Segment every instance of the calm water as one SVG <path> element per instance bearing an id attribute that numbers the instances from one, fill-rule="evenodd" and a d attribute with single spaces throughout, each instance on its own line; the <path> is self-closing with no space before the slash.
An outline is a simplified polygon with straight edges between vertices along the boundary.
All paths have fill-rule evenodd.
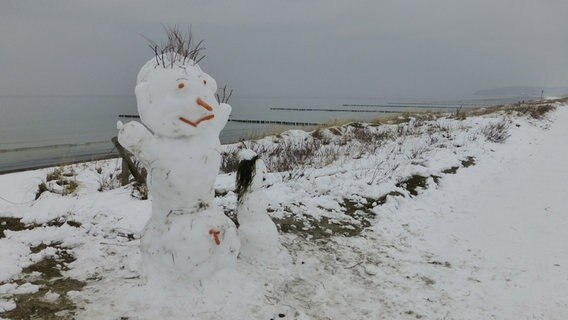
<path id="1" fill-rule="evenodd" d="M 88 159 L 115 154 L 110 139 L 117 134 L 116 125 L 119 114 L 137 114 L 135 96 L 89 96 L 67 97 L 19 97 L 0 96 L 0 172 Z M 464 107 L 494 104 L 518 100 L 517 99 L 471 100 L 437 102 L 435 107 L 416 104 L 424 101 L 409 100 L 368 99 L 354 98 L 255 98 L 233 97 L 230 102 L 233 107 L 231 119 L 323 123 L 339 120 L 352 119 L 364 120 L 392 114 L 387 112 L 399 112 L 421 110 L 455 110 L 459 104 L 465 103 Z M 237 141 L 241 138 L 291 126 L 229 122 L 221 134 L 221 139 L 224 143 Z M 302 111 L 292 110 L 272 110 L 275 108 L 311 109 Z M 359 112 L 348 112 L 344 110 L 359 110 Z M 119 119 L 125 122 L 131 119 Z"/>

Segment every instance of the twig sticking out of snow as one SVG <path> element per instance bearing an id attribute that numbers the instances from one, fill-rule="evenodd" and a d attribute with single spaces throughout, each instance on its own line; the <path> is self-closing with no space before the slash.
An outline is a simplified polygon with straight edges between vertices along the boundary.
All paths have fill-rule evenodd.
<path id="1" fill-rule="evenodd" d="M 227 87 L 227 85 L 223 86 L 225 87 L 219 89 L 215 95 L 219 103 L 228 103 L 229 99 L 230 99 L 233 93 L 233 91 L 231 88 L 230 91 Z"/>
<path id="2" fill-rule="evenodd" d="M 362 264 L 364 261 L 361 261 L 357 263 L 357 264 L 343 268 L 346 269 L 351 269 L 356 267 Z"/>

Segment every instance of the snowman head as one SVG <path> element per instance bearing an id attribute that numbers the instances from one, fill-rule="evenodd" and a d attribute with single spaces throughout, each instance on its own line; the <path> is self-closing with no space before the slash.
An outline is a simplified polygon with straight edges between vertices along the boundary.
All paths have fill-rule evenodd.
<path id="1" fill-rule="evenodd" d="M 152 59 L 143 66 L 139 73 L 135 90 L 139 114 L 143 123 L 157 134 L 174 138 L 194 135 L 200 132 L 212 131 L 218 134 L 224 126 L 228 115 L 225 115 L 215 97 L 217 85 L 214 79 L 203 71 L 193 60 L 177 59 L 169 62 L 168 57 L 162 56 L 168 63 L 159 63 L 160 59 Z"/>
<path id="2" fill-rule="evenodd" d="M 264 161 L 260 159 L 258 155 L 254 155 L 251 159 L 244 159 L 240 161 L 238 166 L 236 178 L 236 187 L 237 195 L 239 200 L 247 193 L 253 192 L 261 188 L 265 185 L 267 169 Z"/>

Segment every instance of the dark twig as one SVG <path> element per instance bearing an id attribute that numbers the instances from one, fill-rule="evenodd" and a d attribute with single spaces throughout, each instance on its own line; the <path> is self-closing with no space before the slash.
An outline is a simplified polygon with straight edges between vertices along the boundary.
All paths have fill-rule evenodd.
<path id="1" fill-rule="evenodd" d="M 357 266 L 361 265 L 364 261 L 362 261 L 352 266 L 346 267 L 343 269 L 351 269 L 356 267 Z"/>
<path id="2" fill-rule="evenodd" d="M 229 91 L 226 84 L 224 87 L 220 88 L 216 94 L 216 97 L 219 103 L 228 103 L 232 95 L 233 91 L 232 89 L 230 90 Z"/>

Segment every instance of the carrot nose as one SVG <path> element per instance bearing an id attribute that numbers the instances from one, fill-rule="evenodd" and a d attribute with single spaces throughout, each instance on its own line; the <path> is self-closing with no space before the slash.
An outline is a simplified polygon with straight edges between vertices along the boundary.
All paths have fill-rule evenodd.
<path id="1" fill-rule="evenodd" d="M 221 242 L 219 238 L 219 236 L 221 232 L 214 229 L 210 229 L 212 230 L 209 230 L 209 235 L 211 235 L 214 239 L 215 244 L 218 246 L 222 243 Z"/>
<path id="2" fill-rule="evenodd" d="M 213 108 L 206 102 L 202 99 L 200 98 L 198 98 L 197 101 L 196 101 L 198 105 L 209 111 L 213 111 Z"/>

